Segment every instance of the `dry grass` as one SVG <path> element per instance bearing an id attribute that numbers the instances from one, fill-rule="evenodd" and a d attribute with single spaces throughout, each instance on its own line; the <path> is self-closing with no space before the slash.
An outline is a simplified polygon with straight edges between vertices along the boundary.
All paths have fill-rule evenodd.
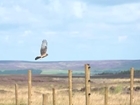
<path id="1" fill-rule="evenodd" d="M 52 105 L 52 93 L 51 89 L 53 87 L 55 87 L 56 91 L 56 101 L 57 105 L 68 105 L 68 97 L 67 84 L 61 83 L 57 85 L 57 86 L 52 83 L 51 88 L 47 85 L 46 86 L 34 86 L 33 84 L 32 91 L 32 105 L 42 105 L 42 94 L 47 94 L 48 96 L 48 104 L 46 105 Z M 96 87 L 103 87 L 105 82 L 109 87 L 112 86 L 120 87 L 116 89 L 118 89 L 118 92 L 114 93 L 116 94 L 109 93 L 108 101 L 108 105 L 129 105 L 129 98 L 130 98 L 129 94 L 122 94 L 120 88 L 121 87 L 128 86 L 129 88 L 129 79 L 92 79 L 91 87 L 93 88 Z M 0 105 L 15 105 L 15 89 L 14 84 L 10 86 L 8 86 L 0 85 Z M 80 78 L 78 79 L 73 79 L 73 80 L 75 83 L 73 85 L 73 89 L 78 89 L 76 90 L 78 91 L 73 91 L 73 105 L 85 105 L 85 93 L 80 91 L 77 90 L 79 90 L 84 87 L 84 79 Z M 104 105 L 104 97 L 103 90 L 99 90 L 101 91 L 92 91 L 91 96 L 91 105 Z M 28 99 L 28 89 L 26 85 L 22 86 L 23 85 L 19 85 L 18 93 L 20 105 L 27 105 Z M 140 97 L 140 92 L 134 92 L 134 104 L 132 105 L 140 105 L 140 100 L 139 95 Z M 136 81 L 135 85 L 136 86 L 140 85 L 139 84 L 139 82 L 137 83 Z M 139 79 L 134 79 L 137 81 L 140 81 Z M 80 81 L 77 83 L 74 81 Z"/>

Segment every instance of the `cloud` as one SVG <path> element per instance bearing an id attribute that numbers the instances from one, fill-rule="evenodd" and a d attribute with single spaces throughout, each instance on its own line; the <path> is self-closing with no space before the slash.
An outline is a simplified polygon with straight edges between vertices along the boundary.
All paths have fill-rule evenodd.
<path id="1" fill-rule="evenodd" d="M 17 44 L 18 43 L 19 44 L 23 44 L 25 42 L 22 40 L 18 40 Z"/>
<path id="2" fill-rule="evenodd" d="M 140 3 L 133 3 L 131 4 L 125 4 L 110 6 L 103 7 L 101 6 L 102 7 L 95 5 L 91 5 L 93 4 L 88 5 L 88 10 L 86 16 L 87 14 L 87 19 L 90 21 L 92 21 L 96 23 L 102 22 L 101 23 L 113 24 L 117 25 L 115 24 L 124 24 L 131 23 L 137 21 L 137 18 L 138 20 L 140 16 L 139 12 L 140 10 L 139 6 L 140 8 Z"/>
<path id="3" fill-rule="evenodd" d="M 0 33 L 2 37 L 1 41 L 7 35 L 9 36 L 8 40 L 11 42 L 11 46 L 17 46 L 17 44 L 21 44 L 25 47 L 26 46 L 30 49 L 34 50 L 40 47 L 40 42 L 42 39 L 46 39 L 49 41 L 49 45 L 56 46 L 67 46 L 75 47 L 83 49 L 88 45 L 97 44 L 97 49 L 99 44 L 107 44 L 109 45 L 115 42 L 120 41 L 118 42 L 128 41 L 127 38 L 132 36 L 138 37 L 137 34 L 140 33 L 140 12 L 139 14 L 140 8 L 140 2 L 121 0 L 116 1 L 104 0 L 96 0 L 92 1 L 80 0 L 35 0 L 37 1 L 29 0 L 19 0 L 15 2 L 14 0 L 10 0 L 9 2 L 5 1 L 1 1 L 0 8 Z M 35 45 L 37 47 L 31 47 Z M 80 46 L 79 44 L 83 42 Z M 118 40 L 115 39 L 118 38 Z"/>
<path id="4" fill-rule="evenodd" d="M 23 10 L 19 5 L 15 5 L 17 6 L 14 6 L 15 11 L 19 13 L 23 11 Z"/>
<path id="5" fill-rule="evenodd" d="M 73 11 L 74 15 L 78 18 L 82 18 L 85 11 L 86 11 L 87 7 L 86 3 L 78 1 L 74 1 L 76 2 L 73 2 Z"/>
<path id="6" fill-rule="evenodd" d="M 118 39 L 119 42 L 123 42 L 127 40 L 128 36 L 124 35 L 125 36 L 119 36 Z"/>
<path id="7" fill-rule="evenodd" d="M 130 0 L 116 0 L 118 1 L 110 0 L 88 0 L 88 2 L 87 0 L 88 4 L 92 4 L 102 6 L 111 6 L 125 4 L 138 3 L 140 2 L 139 0 L 132 0 L 134 1 Z M 82 0 L 84 1 L 86 0 Z"/>
<path id="8" fill-rule="evenodd" d="M 80 44 L 76 45 L 76 49 L 77 47 L 79 50 L 83 49 L 81 50 L 86 50 L 90 51 L 92 49 L 91 45 L 82 43 L 78 43 Z"/>
<path id="9" fill-rule="evenodd" d="M 23 34 L 20 36 L 26 37 L 32 34 L 32 31 L 30 30 L 25 30 Z"/>
<path id="10" fill-rule="evenodd" d="M 45 7 L 47 7 L 48 10 L 49 8 L 49 11 L 54 12 L 58 14 L 60 14 L 62 11 L 62 2 L 61 4 L 60 0 L 50 0 L 49 4 Z"/>
<path id="11" fill-rule="evenodd" d="M 71 31 L 70 34 L 75 35 L 75 34 L 79 34 L 81 32 L 77 31 Z"/>
<path id="12" fill-rule="evenodd" d="M 54 31 L 45 31 L 47 32 L 43 32 L 44 34 L 49 35 L 54 35 L 58 33 Z"/>
<path id="13" fill-rule="evenodd" d="M 9 36 L 7 34 L 4 38 L 6 42 L 9 42 Z"/>
<path id="14" fill-rule="evenodd" d="M 18 27 L 23 29 L 23 27 L 25 28 L 26 27 L 31 29 L 42 30 L 49 29 L 54 31 L 59 30 L 66 29 L 67 31 L 72 24 L 73 29 L 74 27 L 81 29 L 79 28 L 92 24 L 92 26 L 96 25 L 95 27 L 91 27 L 91 28 L 95 28 L 96 26 L 99 30 L 102 25 L 99 24 L 103 23 L 101 24 L 106 24 L 106 26 L 112 24 L 117 24 L 128 23 L 136 21 L 140 16 L 139 12 L 140 8 L 140 3 L 133 3 L 125 4 L 123 3 L 120 5 L 106 6 L 104 7 L 96 5 L 93 3 L 88 4 L 88 2 L 83 0 L 84 1 L 77 1 L 51 0 L 45 3 L 44 2 L 46 1 L 42 0 L 32 2 L 32 7 L 29 5 L 32 1 L 27 1 L 25 0 L 25 2 L 19 0 L 18 2 L 11 2 L 12 7 L 11 5 L 10 7 L 6 2 L 3 3 L 4 5 L 0 7 L 1 12 L 0 15 L 1 19 L 0 23 L 8 23 L 20 25 Z M 105 2 L 109 4 L 109 0 L 105 0 L 107 1 Z M 65 28 L 64 27 L 63 25 L 65 25 Z M 83 30 L 82 28 L 80 31 Z M 122 2 L 120 1 L 119 1 L 117 2 Z M 71 31 L 76 31 L 74 30 L 73 30 Z"/>

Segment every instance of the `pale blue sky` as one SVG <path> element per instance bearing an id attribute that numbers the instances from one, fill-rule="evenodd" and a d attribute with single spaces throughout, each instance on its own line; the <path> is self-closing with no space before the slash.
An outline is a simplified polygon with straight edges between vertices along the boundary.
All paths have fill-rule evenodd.
<path id="1" fill-rule="evenodd" d="M 33 61 L 36 56 L 40 54 L 40 48 L 42 40 L 45 39 L 48 41 L 48 52 L 49 56 L 38 61 L 53 61 L 76 60 L 95 60 L 130 59 L 140 59 L 140 22 L 140 0 L 77 0 L 0 0 L 0 49 L 1 47 L 0 56 L 0 60 L 22 60 Z"/>

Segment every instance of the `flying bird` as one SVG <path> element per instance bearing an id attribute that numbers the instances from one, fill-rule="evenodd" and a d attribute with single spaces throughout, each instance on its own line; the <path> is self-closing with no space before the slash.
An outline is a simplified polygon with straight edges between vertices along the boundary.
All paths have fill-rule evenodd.
<path id="1" fill-rule="evenodd" d="M 43 58 L 47 56 L 48 56 L 47 51 L 47 40 L 44 39 L 42 42 L 40 52 L 41 55 L 36 57 L 35 60 L 37 60 L 41 58 Z"/>

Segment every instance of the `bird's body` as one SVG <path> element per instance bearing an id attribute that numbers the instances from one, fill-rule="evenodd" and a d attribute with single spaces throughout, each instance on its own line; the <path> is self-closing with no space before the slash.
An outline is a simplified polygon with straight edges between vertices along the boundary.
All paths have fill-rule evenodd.
<path id="1" fill-rule="evenodd" d="M 45 40 L 43 40 L 41 46 L 40 53 L 41 55 L 36 57 L 35 60 L 37 60 L 41 58 L 43 58 L 47 56 L 48 56 L 47 51 L 47 41 Z"/>

